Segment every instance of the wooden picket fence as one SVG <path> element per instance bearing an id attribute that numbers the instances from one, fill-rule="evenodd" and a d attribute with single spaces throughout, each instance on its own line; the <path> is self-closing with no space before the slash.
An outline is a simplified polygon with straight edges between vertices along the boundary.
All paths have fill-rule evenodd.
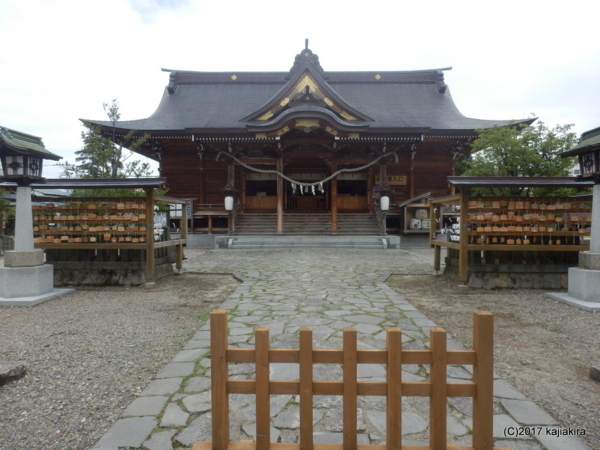
<path id="1" fill-rule="evenodd" d="M 430 328 L 430 350 L 402 350 L 400 328 L 387 328 L 387 348 L 382 350 L 357 350 L 357 331 L 353 328 L 343 328 L 343 350 L 313 349 L 311 327 L 301 327 L 299 333 L 299 349 L 269 349 L 269 329 L 263 326 L 255 329 L 255 349 L 228 348 L 227 311 L 217 310 L 210 315 L 211 362 L 212 442 L 201 441 L 194 443 L 193 450 L 443 450 L 510 450 L 493 446 L 493 314 L 479 310 L 473 314 L 473 350 L 449 351 L 446 347 L 446 331 L 440 328 Z M 317 444 L 313 442 L 313 395 L 338 395 L 343 397 L 343 444 Z M 274 443 L 270 441 L 270 395 L 300 395 L 300 426 L 299 443 Z M 386 396 L 386 445 L 357 445 L 357 398 L 359 396 Z M 402 400 L 404 396 L 430 397 L 429 446 L 402 445 Z M 254 394 L 256 398 L 256 441 L 229 442 L 229 394 Z M 447 443 L 447 397 L 473 397 L 473 419 L 472 448 Z M 357 364 L 386 364 L 387 382 L 369 382 L 357 380 Z M 313 381 L 313 364 L 343 364 L 343 381 Z M 270 363 L 299 363 L 299 381 L 270 380 Z M 402 382 L 402 364 L 424 364 L 430 366 L 430 380 L 425 382 Z M 447 383 L 447 364 L 464 364 L 473 366 L 473 382 Z M 229 380 L 228 363 L 256 363 L 255 380 Z"/>

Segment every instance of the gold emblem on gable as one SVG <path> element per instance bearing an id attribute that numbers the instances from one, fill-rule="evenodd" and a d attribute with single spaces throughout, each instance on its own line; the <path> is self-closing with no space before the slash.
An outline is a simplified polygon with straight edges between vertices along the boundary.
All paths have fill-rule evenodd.
<path id="1" fill-rule="evenodd" d="M 285 98 L 280 102 L 280 106 L 284 107 L 285 106 L 289 103 L 290 99 L 286 97 L 287 98 Z"/>
<path id="2" fill-rule="evenodd" d="M 340 114 L 342 117 L 348 120 L 356 120 L 358 119 L 345 111 L 341 111 Z"/>
<path id="3" fill-rule="evenodd" d="M 255 120 L 263 120 L 261 121 L 267 120 L 273 116 L 273 113 L 270 111 L 268 111 L 262 115 Z"/>
<path id="4" fill-rule="evenodd" d="M 304 90 L 307 85 L 309 87 L 309 91 L 315 92 L 319 89 L 317 84 L 309 74 L 305 74 L 301 79 L 296 85 L 294 89 L 299 92 L 305 91 Z"/>
<path id="5" fill-rule="evenodd" d="M 297 119 L 295 123 L 296 127 L 301 128 L 312 128 L 316 127 L 316 128 L 320 127 L 319 121 L 315 119 Z"/>
<path id="6" fill-rule="evenodd" d="M 329 126 L 327 126 L 325 130 L 329 133 L 335 136 L 339 135 L 338 134 L 338 131 Z"/>
<path id="7" fill-rule="evenodd" d="M 280 129 L 276 132 L 278 136 L 280 136 L 288 132 L 289 131 L 289 127 L 288 126 L 284 126 L 284 127 Z"/>
<path id="8" fill-rule="evenodd" d="M 326 97 L 322 100 L 330 107 L 332 107 L 334 104 L 332 100 L 327 97 Z"/>

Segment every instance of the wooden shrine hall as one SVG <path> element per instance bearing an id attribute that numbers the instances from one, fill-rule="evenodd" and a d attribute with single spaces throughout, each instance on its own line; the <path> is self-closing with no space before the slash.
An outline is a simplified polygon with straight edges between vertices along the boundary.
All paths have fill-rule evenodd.
<path id="1" fill-rule="evenodd" d="M 455 162 L 470 153 L 469 144 L 477 136 L 474 130 L 532 121 L 484 120 L 467 118 L 459 112 L 444 81 L 444 71 L 451 68 L 410 71 L 325 71 L 307 43 L 288 72 L 203 72 L 162 69 L 169 73 L 169 81 L 157 110 L 147 119 L 117 122 L 115 129 L 110 121 L 83 120 L 102 129 L 103 134 L 127 146 L 126 135 L 134 129 L 136 138 L 147 132 L 150 137 L 136 152 L 160 162 L 160 176 L 168 178 L 169 196 L 194 199 L 192 228 L 211 232 L 220 227 L 231 234 L 385 234 L 385 215 L 379 212 L 379 197 L 384 194 L 390 198 L 388 217 L 401 213 L 400 203 L 425 194 L 437 197 L 452 194 L 446 178 L 455 174 Z M 225 211 L 224 200 L 227 195 L 234 198 L 233 212 Z"/>

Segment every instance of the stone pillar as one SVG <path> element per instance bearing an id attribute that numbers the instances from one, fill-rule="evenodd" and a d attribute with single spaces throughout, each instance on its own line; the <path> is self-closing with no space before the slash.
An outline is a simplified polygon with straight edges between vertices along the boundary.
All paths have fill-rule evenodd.
<path id="1" fill-rule="evenodd" d="M 16 207 L 15 241 L 14 250 L 23 252 L 34 250 L 33 237 L 33 231 L 32 208 L 31 200 L 32 190 L 30 186 L 17 186 Z"/>
<path id="2" fill-rule="evenodd" d="M 17 191 L 16 218 L 15 223 L 15 237 L 14 250 L 5 253 L 5 267 L 29 267 L 40 266 L 44 264 L 44 255 L 42 249 L 34 249 L 33 236 L 33 227 L 31 198 L 32 190 L 30 186 L 18 186 Z"/>
<path id="3" fill-rule="evenodd" d="M 589 311 L 600 311 L 600 184 L 595 184 L 593 190 L 592 219 L 592 226 L 590 247 L 590 251 L 582 252 L 579 253 L 579 266 L 568 268 L 568 294 L 560 293 L 546 293 L 548 297 L 576 306 Z"/>
<path id="4" fill-rule="evenodd" d="M 15 230 L 15 250 L 5 252 L 4 268 L 0 268 L 0 298 L 9 299 L 35 297 L 51 293 L 53 289 L 53 266 L 44 264 L 44 254 L 42 250 L 34 248 L 33 239 L 33 226 L 31 200 L 32 188 L 19 186 L 17 190 L 17 200 Z"/>

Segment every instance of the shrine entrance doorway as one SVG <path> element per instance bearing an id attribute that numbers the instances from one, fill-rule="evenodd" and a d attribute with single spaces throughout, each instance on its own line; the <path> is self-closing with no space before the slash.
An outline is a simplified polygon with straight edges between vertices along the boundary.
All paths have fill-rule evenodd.
<path id="1" fill-rule="evenodd" d="M 329 197 L 328 192 L 330 183 L 326 183 L 322 186 L 307 187 L 291 183 L 288 180 L 284 181 L 285 186 L 285 199 L 284 203 L 286 212 L 294 213 L 295 212 L 327 212 L 329 209 Z M 295 181 L 309 183 L 323 180 L 329 174 L 323 173 L 313 173 L 291 173 L 287 176 Z"/>

